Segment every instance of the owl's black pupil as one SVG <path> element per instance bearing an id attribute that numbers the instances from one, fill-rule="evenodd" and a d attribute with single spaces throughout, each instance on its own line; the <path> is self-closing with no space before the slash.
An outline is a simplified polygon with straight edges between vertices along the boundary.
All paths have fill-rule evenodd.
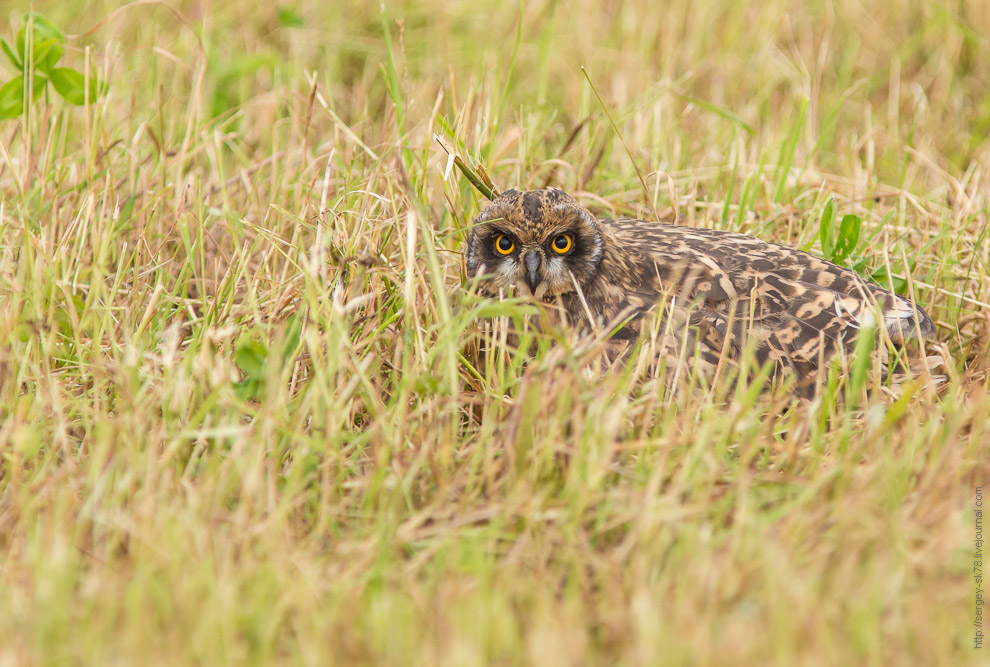
<path id="1" fill-rule="evenodd" d="M 555 240 L 555 244 L 556 248 L 563 250 L 567 246 L 568 240 L 566 236 L 558 236 Z"/>
<path id="2" fill-rule="evenodd" d="M 498 239 L 497 243 L 500 250 L 507 252 L 511 249 L 512 245 L 511 241 L 507 237 L 503 236 Z"/>

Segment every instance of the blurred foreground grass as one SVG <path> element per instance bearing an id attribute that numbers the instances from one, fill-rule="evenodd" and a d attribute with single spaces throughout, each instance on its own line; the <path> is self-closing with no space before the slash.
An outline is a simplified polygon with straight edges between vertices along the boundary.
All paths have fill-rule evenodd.
<path id="1" fill-rule="evenodd" d="M 974 651 L 974 490 L 990 481 L 990 238 L 986 192 L 990 183 L 990 5 L 981 0 L 800 3 L 778 0 L 750 6 L 726 0 L 606 3 L 579 1 L 481 7 L 476 2 L 282 3 L 263 9 L 240 3 L 35 3 L 69 37 L 64 62 L 106 81 L 107 95 L 82 108 L 45 96 L 0 129 L 0 662 L 122 664 L 273 662 L 309 664 L 968 664 L 985 655 Z M 598 376 L 582 371 L 581 351 L 561 342 L 525 369 L 518 358 L 476 368 L 471 352 L 479 315 L 523 311 L 469 299 L 461 286 L 463 233 L 483 203 L 432 138 L 436 132 L 480 160 L 500 187 L 562 186 L 597 212 L 675 219 L 681 224 L 729 228 L 821 252 L 817 223 L 827 200 L 863 219 L 863 238 L 846 263 L 910 292 L 933 316 L 955 363 L 942 396 L 913 385 L 899 401 L 878 390 L 855 409 L 828 400 L 793 406 L 783 394 L 672 393 L 631 371 Z M 644 174 L 650 199 L 579 67 L 585 66 Z M 6 8 L 0 34 L 12 40 L 27 4 Z"/>

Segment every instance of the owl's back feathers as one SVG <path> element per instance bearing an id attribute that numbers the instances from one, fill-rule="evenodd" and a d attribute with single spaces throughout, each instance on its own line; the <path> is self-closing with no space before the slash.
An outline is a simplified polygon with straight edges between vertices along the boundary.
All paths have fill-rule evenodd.
<path id="1" fill-rule="evenodd" d="M 752 342 L 758 361 L 772 360 L 779 369 L 792 370 L 800 377 L 811 375 L 838 351 L 851 352 L 860 329 L 882 327 L 893 344 L 904 345 L 911 339 L 932 337 L 936 327 L 924 310 L 905 299 L 864 280 L 855 273 L 802 251 L 721 230 L 688 228 L 628 219 L 600 220 L 606 237 L 606 254 L 601 267 L 600 288 L 588 290 L 605 323 L 629 320 L 619 338 L 629 338 L 643 317 L 662 298 L 667 315 L 691 330 L 687 333 L 703 347 L 704 356 L 714 360 L 726 351 L 737 356 L 746 341 Z M 881 354 L 885 371 L 888 358 Z"/>
<path id="2" fill-rule="evenodd" d="M 714 366 L 751 348 L 759 362 L 770 362 L 777 371 L 794 375 L 806 386 L 814 384 L 820 372 L 836 354 L 851 354 L 861 331 L 884 333 L 875 348 L 885 375 L 894 369 L 886 343 L 901 347 L 932 337 L 936 327 L 921 306 L 865 280 L 852 271 L 799 250 L 726 231 L 683 227 L 631 219 L 598 219 L 559 189 L 524 192 L 507 191 L 479 216 L 470 240 L 467 262 L 469 275 L 481 279 L 481 290 L 493 296 L 518 288 L 525 294 L 524 264 L 534 266 L 529 293 L 574 327 L 613 332 L 611 339 L 621 346 L 641 335 L 649 314 L 655 312 L 665 333 L 662 353 L 666 356 L 690 349 L 698 362 Z M 574 239 L 574 248 L 557 256 L 549 245 L 563 236 Z M 514 249 L 502 256 L 492 248 L 499 241 Z"/>

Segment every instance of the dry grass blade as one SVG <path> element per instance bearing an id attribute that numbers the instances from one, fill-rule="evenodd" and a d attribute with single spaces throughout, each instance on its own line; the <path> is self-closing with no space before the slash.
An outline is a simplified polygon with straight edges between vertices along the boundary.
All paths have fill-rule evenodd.
<path id="1" fill-rule="evenodd" d="M 67 36 L 62 64 L 106 83 L 106 94 L 77 108 L 52 95 L 4 107 L 30 113 L 0 123 L 0 664 L 545 664 L 551 665 L 982 664 L 975 642 L 975 506 L 990 484 L 990 223 L 990 117 L 986 103 L 990 24 L 985 0 L 839 2 L 822 12 L 808 4 L 689 0 L 526 4 L 330 2 L 182 3 L 61 0 L 33 5 Z M 860 355 L 842 361 L 815 402 L 794 402 L 786 382 L 764 391 L 758 365 L 720 364 L 710 385 L 685 349 L 671 349 L 672 319 L 645 333 L 625 366 L 601 357 L 608 328 L 585 340 L 548 328 L 537 304 L 477 297 L 464 275 L 463 250 L 470 219 L 503 182 L 531 189 L 548 179 L 603 215 L 649 217 L 669 206 L 687 227 L 732 229 L 823 254 L 819 225 L 829 198 L 836 221 L 855 215 L 859 237 L 842 246 L 846 265 L 912 296 L 937 321 L 945 381 L 936 393 L 919 381 L 887 388 Z M 0 31 L 16 58 L 20 11 Z M 7 85 L 20 71 L 0 62 L 0 104 Z M 580 62 L 594 62 L 594 87 L 576 72 Z"/>
<path id="2" fill-rule="evenodd" d="M 493 183 L 483 166 L 477 162 L 477 171 L 467 164 L 459 154 L 453 151 L 447 143 L 438 135 L 434 135 L 434 139 L 444 150 L 451 159 L 453 165 L 457 167 L 473 186 L 483 195 L 488 199 L 492 200 L 497 197 L 500 193 L 499 189 Z"/>

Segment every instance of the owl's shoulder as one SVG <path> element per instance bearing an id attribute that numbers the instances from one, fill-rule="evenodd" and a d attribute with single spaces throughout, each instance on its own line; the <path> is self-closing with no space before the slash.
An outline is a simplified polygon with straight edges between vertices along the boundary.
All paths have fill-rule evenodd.
<path id="1" fill-rule="evenodd" d="M 849 280 L 853 277 L 848 270 L 801 250 L 769 242 L 739 233 L 724 230 L 688 227 L 630 219 L 602 219 L 602 225 L 613 242 L 616 254 L 637 256 L 638 262 L 703 272 L 724 272 L 741 286 L 747 286 L 757 277 L 777 277 L 844 291 L 852 287 Z"/>
<path id="2" fill-rule="evenodd" d="M 675 252 L 682 256 L 690 256 L 702 253 L 714 257 L 725 255 L 736 254 L 740 251 L 761 254 L 780 252 L 786 253 L 790 249 L 772 244 L 753 237 L 734 232 L 724 230 L 690 227 L 626 218 L 600 219 L 602 226 L 622 249 L 635 249 L 648 254 L 658 251 L 663 252 Z"/>

